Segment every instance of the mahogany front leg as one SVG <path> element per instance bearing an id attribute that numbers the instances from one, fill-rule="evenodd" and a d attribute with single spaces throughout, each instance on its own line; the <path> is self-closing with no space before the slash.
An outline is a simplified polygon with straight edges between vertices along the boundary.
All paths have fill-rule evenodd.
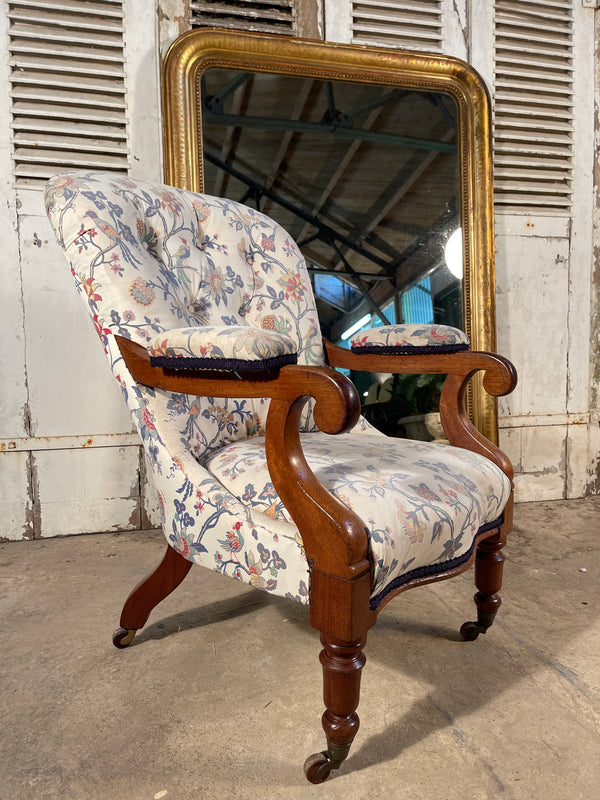
<path id="1" fill-rule="evenodd" d="M 320 655 L 320 660 L 323 670 L 323 690 L 326 709 L 322 718 L 322 724 L 327 738 L 327 751 L 310 756 L 305 763 L 304 768 L 306 776 L 311 783 L 320 783 L 327 779 L 332 769 L 337 769 L 348 755 L 352 742 L 358 731 L 360 722 L 356 710 L 359 704 L 361 672 L 366 660 L 362 651 L 367 639 L 362 639 L 352 643 L 331 642 L 321 635 L 321 641 L 324 647 Z"/>
<path id="2" fill-rule="evenodd" d="M 492 624 L 502 601 L 498 593 L 502 586 L 502 576 L 505 557 L 502 549 L 506 543 L 499 533 L 496 537 L 480 542 L 477 547 L 475 566 L 475 584 L 478 590 L 474 597 L 477 608 L 477 622 L 465 622 L 460 630 L 460 634 L 463 639 L 469 641 L 475 640 L 480 633 L 485 633 Z"/>

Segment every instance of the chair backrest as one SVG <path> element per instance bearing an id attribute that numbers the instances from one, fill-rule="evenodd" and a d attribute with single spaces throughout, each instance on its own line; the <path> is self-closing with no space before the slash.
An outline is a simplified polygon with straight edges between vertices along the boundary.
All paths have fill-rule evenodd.
<path id="1" fill-rule="evenodd" d="M 227 199 L 205 196 L 108 173 L 65 173 L 50 180 L 45 193 L 48 215 L 68 259 L 77 285 L 105 347 L 115 374 L 128 395 L 123 366 L 112 334 L 117 334 L 143 344 L 156 334 L 176 328 L 210 325 L 238 325 L 277 330 L 297 343 L 299 364 L 323 364 L 323 351 L 316 308 L 304 259 L 291 237 L 278 224 L 261 213 Z M 161 407 L 171 414 L 179 440 L 185 439 L 198 459 L 226 443 L 261 431 L 266 417 L 268 400 L 238 400 L 163 396 Z M 129 404 L 144 439 L 144 411 L 148 396 L 142 404 Z"/>

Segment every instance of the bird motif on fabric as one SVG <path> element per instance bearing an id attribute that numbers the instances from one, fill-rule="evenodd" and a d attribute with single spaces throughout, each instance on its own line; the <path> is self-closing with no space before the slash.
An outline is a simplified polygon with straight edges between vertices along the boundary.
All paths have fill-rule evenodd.
<path id="1" fill-rule="evenodd" d="M 91 210 L 87 212 L 87 216 L 94 220 L 97 227 L 110 239 L 112 243 L 120 242 L 121 238 L 119 234 L 112 225 L 99 217 L 95 211 Z"/>
<path id="2" fill-rule="evenodd" d="M 182 240 L 182 243 L 174 254 L 173 257 L 173 270 L 177 277 L 177 280 L 184 289 L 189 292 L 191 289 L 192 284 L 190 276 L 190 267 L 189 263 L 190 253 L 190 249 L 187 244 L 186 240 Z"/>
<path id="3" fill-rule="evenodd" d="M 238 553 L 244 548 L 244 539 L 240 532 L 240 530 L 242 523 L 238 521 L 234 525 L 231 531 L 227 532 L 225 540 L 218 540 L 223 549 L 228 552 Z"/>
<path id="4" fill-rule="evenodd" d="M 117 231 L 113 224 L 99 217 L 95 211 L 89 209 L 86 216 L 93 220 L 97 228 L 106 236 L 109 241 L 107 245 L 96 257 L 96 262 L 106 253 L 110 251 L 115 245 L 118 245 L 125 260 L 134 265 L 139 264 L 139 259 L 134 257 L 130 250 L 126 247 L 125 242 L 135 244 L 136 240 L 130 230 L 126 225 L 122 225 L 120 231 Z"/>

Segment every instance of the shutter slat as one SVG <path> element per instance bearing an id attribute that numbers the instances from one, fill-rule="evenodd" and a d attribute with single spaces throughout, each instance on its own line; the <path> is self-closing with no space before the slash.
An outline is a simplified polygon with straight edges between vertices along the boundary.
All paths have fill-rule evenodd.
<path id="1" fill-rule="evenodd" d="M 572 82 L 572 71 L 570 68 L 560 64 L 549 65 L 541 64 L 535 68 L 522 62 L 518 63 L 509 61 L 505 62 L 497 60 L 496 64 L 498 68 L 507 79 L 513 78 L 519 80 L 524 79 L 537 82 L 556 83 L 563 84 L 570 86 Z M 554 69 L 554 72 L 548 71 Z"/>
<path id="2" fill-rule="evenodd" d="M 79 0 L 10 0 L 10 6 L 17 7 L 31 8 L 38 11 L 45 8 L 54 11 L 60 11 L 76 13 L 95 14 L 101 14 L 109 16 L 121 17 L 121 12 L 122 0 L 101 0 L 101 2 L 90 2 L 89 0 L 84 4 Z"/>
<path id="3" fill-rule="evenodd" d="M 53 120 L 73 120 L 73 106 L 56 103 L 41 103 L 24 100 L 14 100 L 13 105 L 13 120 L 17 118 L 35 121 L 47 120 L 49 125 L 53 125 Z M 125 120 L 122 110 L 116 109 L 112 106 L 105 108 L 95 106 L 87 107 L 80 105 L 77 109 L 77 122 L 95 122 L 111 124 L 122 124 L 125 129 Z M 123 103 L 122 108 L 126 108 Z"/>
<path id="4" fill-rule="evenodd" d="M 12 134 L 14 173 L 17 184 L 38 187 L 59 169 L 74 167 L 127 171 L 129 160 L 127 132 L 123 32 L 123 0 L 95 0 L 91 2 L 71 0 L 9 0 L 9 46 L 11 74 Z"/>
<path id="5" fill-rule="evenodd" d="M 544 132 L 536 131 L 526 132 L 522 130 L 516 132 L 512 129 L 500 128 L 495 132 L 495 139 L 497 143 L 504 141 L 513 142 L 517 140 L 521 143 L 532 142 L 534 143 L 547 142 L 566 145 L 568 149 L 572 144 L 572 137 L 564 134 L 551 131 Z"/>
<path id="6" fill-rule="evenodd" d="M 105 95 L 70 91 L 60 88 L 53 89 L 33 86 L 16 86 L 12 93 L 15 100 L 25 100 L 42 104 L 48 103 L 71 104 L 71 116 L 79 112 L 79 108 L 75 112 L 75 107 L 91 107 L 100 109 L 126 109 L 125 98 L 117 95 Z"/>
<path id="7" fill-rule="evenodd" d="M 548 65 L 549 68 L 558 67 L 565 63 L 571 64 L 572 60 L 572 54 L 570 49 L 545 47 L 541 44 L 536 45 L 535 51 L 528 51 L 526 40 L 509 40 L 503 39 L 496 41 L 496 59 L 498 63 L 507 60 L 524 64 L 533 63 L 539 64 L 542 63 Z"/>
<path id="8" fill-rule="evenodd" d="M 558 96 L 554 97 L 546 95 L 533 98 L 531 97 L 524 97 L 522 93 L 516 91 L 512 93 L 502 92 L 499 97 L 501 102 L 496 105 L 496 113 L 504 111 L 510 112 L 521 104 L 525 104 L 529 107 L 534 108 L 542 108 L 548 106 L 553 106 L 564 110 L 566 115 L 571 112 L 571 103 L 565 103 L 565 96 Z M 556 114 L 555 107 L 551 113 Z M 508 106 L 503 107 L 504 101 Z"/>
<path id="9" fill-rule="evenodd" d="M 29 86 L 38 87 L 42 91 L 44 87 L 57 88 L 61 91 L 67 91 L 72 90 L 84 93 L 93 92 L 122 95 L 122 82 L 114 79 L 88 76 L 84 78 L 76 75 L 72 76 L 70 72 L 52 74 L 34 71 L 16 72 L 12 78 L 13 87 Z"/>
<path id="10" fill-rule="evenodd" d="M 88 137 L 126 140 L 127 133 L 125 126 L 118 126 L 107 124 L 99 124 L 92 122 L 73 121 L 66 117 L 62 119 L 58 118 L 53 119 L 46 117 L 40 119 L 15 116 L 13 124 L 13 130 L 25 133 L 35 132 L 38 136 L 52 133 L 70 136 L 75 134 L 79 137 Z"/>
<path id="11" fill-rule="evenodd" d="M 517 80 L 512 76 L 506 78 L 503 82 L 502 88 L 504 93 L 512 91 L 522 96 L 527 93 L 532 92 L 536 92 L 546 97 L 552 98 L 556 96 L 562 96 L 560 101 L 564 102 L 564 98 L 570 99 L 572 92 L 572 80 L 563 85 L 551 85 L 544 81 L 533 81 L 529 80 L 525 77 L 521 80 Z"/>
<path id="12" fill-rule="evenodd" d="M 519 136 L 521 131 L 531 131 L 538 136 L 539 132 L 538 122 L 537 118 L 515 117 L 509 117 L 508 115 L 502 118 L 502 124 L 496 126 L 495 133 L 496 137 L 500 132 L 512 130 L 515 136 Z M 544 130 L 551 130 L 563 133 L 572 133 L 573 128 L 568 121 L 550 118 L 544 122 Z"/>
<path id="13" fill-rule="evenodd" d="M 10 65 L 27 73 L 37 71 L 60 73 L 80 74 L 92 77 L 105 78 L 124 78 L 124 66 L 121 62 L 115 65 L 114 61 L 105 64 L 96 62 L 90 62 L 84 59 L 57 59 L 50 56 L 38 57 L 26 57 L 18 56 L 10 59 Z"/>
<path id="14" fill-rule="evenodd" d="M 496 25 L 500 24 L 503 26 L 502 35 L 502 39 L 509 39 L 514 38 L 518 39 L 525 38 L 538 40 L 547 44 L 556 44 L 560 45 L 566 36 L 571 37 L 574 33 L 568 29 L 564 33 L 560 32 L 556 33 L 556 21 L 552 22 L 540 22 L 540 20 L 528 19 L 508 19 L 499 15 L 496 19 Z"/>
<path id="15" fill-rule="evenodd" d="M 528 212 L 536 211 L 544 213 L 549 210 L 555 213 L 564 212 L 565 206 L 569 206 L 568 199 L 563 195 L 556 195 L 549 193 L 538 192 L 537 194 L 530 193 L 518 194 L 513 191 L 508 191 L 505 195 L 500 188 L 495 189 L 498 195 L 498 201 L 500 205 L 516 208 L 527 209 Z"/>
<path id="16" fill-rule="evenodd" d="M 570 164 L 570 158 L 562 158 L 555 155 L 551 157 L 543 157 L 538 151 L 534 154 L 525 156 L 517 153 L 513 154 L 511 153 L 509 158 L 504 157 L 501 153 L 496 154 L 495 159 L 495 165 L 518 168 L 523 167 L 533 167 L 543 169 L 547 169 L 562 170 L 568 168 Z M 570 176 L 566 175 L 565 180 L 570 179 Z"/>
<path id="17" fill-rule="evenodd" d="M 79 136 L 73 136 L 73 130 L 67 135 L 54 134 L 46 132 L 42 133 L 18 132 L 12 137 L 15 147 L 29 147 L 36 148 L 37 153 L 54 148 L 76 152 L 98 153 L 102 154 L 113 153 L 121 154 L 123 150 L 121 143 L 95 136 L 92 142 Z"/>
<path id="18" fill-rule="evenodd" d="M 416 17 L 412 15 L 392 9 L 375 9 L 371 12 L 362 11 L 360 14 L 356 13 L 355 19 L 359 19 L 372 22 L 390 23 L 400 26 L 415 26 L 439 30 L 439 20 L 429 17 Z"/>
<path id="19" fill-rule="evenodd" d="M 117 161 L 114 156 L 107 156 L 100 153 L 80 153 L 69 150 L 36 149 L 15 147 L 15 159 L 20 163 L 36 163 L 42 165 L 53 165 L 58 166 L 63 165 L 79 167 L 106 168 L 115 168 Z M 120 166 L 127 165 L 126 153 L 124 154 Z"/>
<path id="20" fill-rule="evenodd" d="M 91 48 L 78 47 L 76 44 L 53 41 L 50 45 L 46 39 L 23 39 L 13 38 L 10 49 L 15 60 L 38 56 L 43 57 L 47 56 L 53 58 L 56 63 L 62 63 L 62 58 L 69 62 L 76 62 L 83 60 L 90 64 L 97 62 L 124 63 L 121 50 L 121 56 L 116 48 L 101 48 L 97 47 Z"/>
<path id="21" fill-rule="evenodd" d="M 123 47 L 122 34 L 103 34 L 101 30 L 86 30 L 56 29 L 52 30 L 43 26 L 25 25 L 19 24 L 11 27 L 9 33 L 12 38 L 43 40 L 49 48 L 53 42 L 73 43 L 80 46 L 84 44 L 93 47 L 111 47 L 118 51 L 122 54 Z"/>
<path id="22" fill-rule="evenodd" d="M 538 165 L 530 165 L 516 166 L 512 165 L 505 167 L 501 165 L 497 166 L 495 174 L 495 181 L 501 184 L 504 181 L 510 181 L 516 179 L 523 179 L 529 181 L 537 181 L 539 182 L 556 180 L 556 173 L 552 170 L 548 170 Z"/>
<path id="23" fill-rule="evenodd" d="M 41 10 L 32 9 L 24 12 L 12 11 L 8 14 L 11 22 L 27 24 L 40 24 L 59 30 L 63 28 L 70 29 L 93 31 L 101 24 L 105 32 L 123 33 L 123 29 L 122 25 L 119 21 L 115 21 L 111 18 L 80 16 L 66 17 L 60 14 L 46 14 Z"/>

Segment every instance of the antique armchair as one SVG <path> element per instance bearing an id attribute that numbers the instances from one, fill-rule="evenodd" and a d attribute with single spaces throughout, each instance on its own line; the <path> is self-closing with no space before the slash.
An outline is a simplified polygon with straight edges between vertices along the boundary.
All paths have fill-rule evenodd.
<path id="1" fill-rule="evenodd" d="M 465 389 L 471 376 L 482 369 L 484 388 L 494 396 L 512 391 L 517 378 L 510 363 L 497 355 L 469 351 L 467 337 L 457 329 L 429 326 L 390 326 L 358 334 L 350 351 L 322 343 L 314 300 L 303 258 L 289 235 L 265 215 L 231 201 L 149 184 L 118 175 L 89 172 L 57 175 L 44 192 L 49 216 L 142 439 L 158 495 L 168 547 L 162 563 L 128 597 L 113 642 L 119 649 L 128 646 L 155 606 L 181 582 L 194 562 L 269 592 L 310 605 L 310 622 L 321 633 L 327 750 L 306 759 L 305 772 L 310 782 L 321 783 L 346 757 L 359 725 L 357 710 L 365 639 L 384 603 L 407 588 L 456 575 L 475 562 L 477 620 L 460 628 L 467 641 L 488 630 L 499 607 L 504 544 L 512 522 L 511 466 L 505 455 L 474 428 L 465 409 Z M 384 437 L 360 419 L 357 392 L 335 366 L 379 372 L 426 372 L 446 374 L 440 415 L 451 446 Z"/>

